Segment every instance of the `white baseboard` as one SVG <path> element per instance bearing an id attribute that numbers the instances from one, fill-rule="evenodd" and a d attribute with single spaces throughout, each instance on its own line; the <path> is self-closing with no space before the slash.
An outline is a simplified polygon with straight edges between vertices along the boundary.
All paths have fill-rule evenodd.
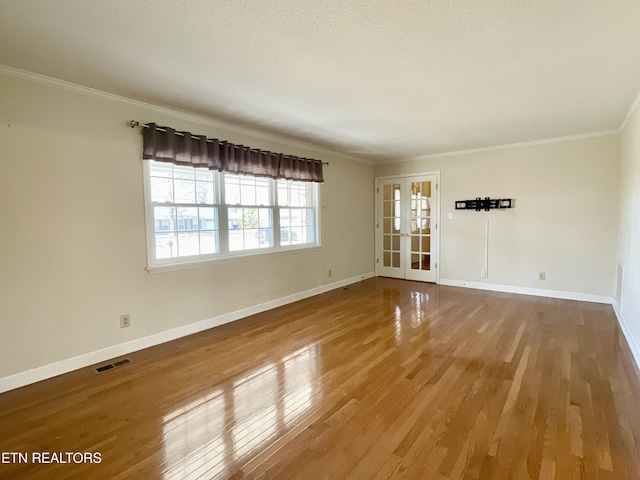
<path id="1" fill-rule="evenodd" d="M 105 348 L 11 375 L 0 379 L 0 393 L 11 390 L 95 364 L 196 333 L 253 315 L 320 294 L 373 277 L 374 271 L 363 274 L 301 292 L 253 306 L 207 319 L 180 327 Z"/>
<path id="2" fill-rule="evenodd" d="M 613 297 L 572 292 L 542 289 L 495 284 L 444 279 L 440 279 L 438 283 L 444 285 L 461 287 L 485 290 L 545 297 L 583 301 L 596 303 L 613 304 L 614 300 Z"/>
<path id="3" fill-rule="evenodd" d="M 613 307 L 622 331 L 627 342 L 629 346 L 637 367 L 640 369 L 640 346 L 632 334 L 627 322 L 623 316 L 619 306 L 617 302 L 613 302 Z"/>
<path id="4" fill-rule="evenodd" d="M 512 293 L 582 301 L 597 303 L 611 304 L 613 308 L 622 331 L 631 351 L 634 360 L 639 370 L 640 368 L 640 346 L 633 336 L 629 327 L 621 312 L 617 301 L 612 297 L 570 292 L 540 289 L 474 282 L 469 282 L 456 280 L 440 279 L 439 284 L 453 286 Z"/>
<path id="5" fill-rule="evenodd" d="M 618 304 L 613 297 L 595 295 L 571 292 L 539 289 L 513 286 L 461 281 L 456 280 L 440 279 L 439 284 L 453 286 L 512 293 L 582 301 L 597 303 L 611 304 L 613 308 L 622 331 L 631 351 L 634 360 L 639 370 L 640 368 L 640 346 L 633 336 L 629 327 L 621 312 Z"/>

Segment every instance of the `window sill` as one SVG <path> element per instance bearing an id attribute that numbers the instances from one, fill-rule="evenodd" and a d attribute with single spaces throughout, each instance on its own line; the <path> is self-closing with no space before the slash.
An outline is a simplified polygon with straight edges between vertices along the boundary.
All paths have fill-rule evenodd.
<path id="1" fill-rule="evenodd" d="M 293 254 L 306 253 L 320 250 L 322 246 L 319 244 L 309 246 L 293 247 L 266 252 L 251 252 L 253 253 L 227 255 L 222 257 L 176 263 L 161 264 L 146 267 L 146 270 L 151 274 L 180 270 L 204 267 L 236 262 L 256 260 L 258 259 Z"/>

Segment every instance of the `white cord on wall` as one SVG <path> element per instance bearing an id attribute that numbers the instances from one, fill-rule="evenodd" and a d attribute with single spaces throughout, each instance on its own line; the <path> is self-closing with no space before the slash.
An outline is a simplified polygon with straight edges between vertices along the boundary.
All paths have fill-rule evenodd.
<path id="1" fill-rule="evenodd" d="M 485 260 L 484 269 L 486 273 L 486 276 L 488 276 L 489 254 L 489 219 L 486 219 L 485 230 Z"/>

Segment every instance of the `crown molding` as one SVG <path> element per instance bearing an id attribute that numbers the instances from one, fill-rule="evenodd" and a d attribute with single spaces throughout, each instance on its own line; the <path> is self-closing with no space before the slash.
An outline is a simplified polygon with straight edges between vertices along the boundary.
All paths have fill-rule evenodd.
<path id="1" fill-rule="evenodd" d="M 282 136 L 257 129 L 238 125 L 213 118 L 195 114 L 185 111 L 153 104 L 118 95 L 55 78 L 31 72 L 0 64 L 0 75 L 6 76 L 68 91 L 120 104 L 142 108 L 161 114 L 210 127 L 222 129 L 261 140 L 275 142 L 295 148 L 302 148 L 322 154 L 327 154 L 347 160 L 370 165 L 375 163 L 362 158 L 352 156 L 299 140 L 292 140 Z"/>
<path id="2" fill-rule="evenodd" d="M 619 130 L 622 132 L 626 127 L 630 119 L 638 106 L 640 102 L 640 90 L 639 90 L 625 117 L 623 122 Z"/>
<path id="3" fill-rule="evenodd" d="M 477 153 L 516 148 L 521 148 L 531 146 L 556 143 L 612 135 L 616 135 L 621 133 L 620 129 L 608 130 L 568 136 L 513 143 L 493 146 L 438 153 L 404 158 L 402 159 L 379 163 L 381 164 L 402 163 L 422 160 L 439 158 Z"/>
<path id="4" fill-rule="evenodd" d="M 303 141 L 289 139 L 283 136 L 257 129 L 226 122 L 221 120 L 167 107 L 160 106 L 62 80 L 0 64 L 0 75 L 11 77 L 121 104 L 145 109 L 168 116 L 214 128 L 223 129 L 260 140 L 275 142 L 295 148 L 302 148 L 322 154 L 327 154 L 347 160 L 368 165 L 380 165 L 409 162 L 453 156 L 547 144 L 604 136 L 620 134 L 627 124 L 632 115 L 640 103 L 640 90 L 629 109 L 621 126 L 617 129 L 580 134 L 484 147 L 415 156 L 399 159 L 379 160 L 375 161 L 353 156 Z"/>

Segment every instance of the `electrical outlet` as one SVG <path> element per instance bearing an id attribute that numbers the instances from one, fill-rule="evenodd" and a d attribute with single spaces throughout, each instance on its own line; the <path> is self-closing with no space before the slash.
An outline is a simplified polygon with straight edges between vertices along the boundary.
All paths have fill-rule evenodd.
<path id="1" fill-rule="evenodd" d="M 332 271 L 330 268 L 328 271 L 328 277 L 331 277 L 332 275 Z"/>
<path id="2" fill-rule="evenodd" d="M 120 316 L 120 328 L 126 328 L 130 327 L 130 315 L 128 314 L 124 314 Z"/>
<path id="3" fill-rule="evenodd" d="M 486 270 L 482 270 L 480 274 L 481 278 L 487 278 L 487 272 Z"/>
<path id="4" fill-rule="evenodd" d="M 546 279 L 546 273 L 544 272 L 539 272 L 539 280 L 541 281 L 545 281 Z"/>

